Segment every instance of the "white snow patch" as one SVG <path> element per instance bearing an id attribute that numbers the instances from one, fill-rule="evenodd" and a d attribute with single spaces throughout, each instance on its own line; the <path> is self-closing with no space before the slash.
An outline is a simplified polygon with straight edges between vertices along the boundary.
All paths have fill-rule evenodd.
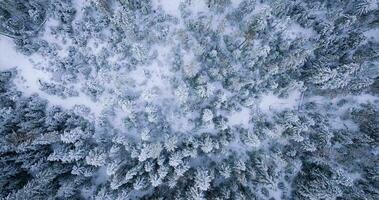
<path id="1" fill-rule="evenodd" d="M 49 79 L 50 75 L 42 72 L 43 71 L 38 70 L 33 67 L 34 63 L 39 63 L 42 59 L 41 57 L 34 55 L 28 57 L 22 54 L 17 52 L 15 48 L 15 45 L 11 38 L 8 38 L 4 36 L 0 36 L 0 48 L 2 53 L 0 56 L 0 69 L 5 70 L 13 68 L 17 68 L 18 72 L 18 76 L 16 80 L 17 85 L 21 91 L 29 95 L 38 91 L 39 85 L 38 79 L 39 80 Z"/>
<path id="2" fill-rule="evenodd" d="M 4 36 L 0 36 L 0 49 L 2 53 L 0 56 L 0 70 L 5 70 L 10 69 L 16 67 L 18 72 L 17 76 L 14 80 L 17 88 L 24 94 L 28 96 L 37 93 L 41 97 L 47 99 L 51 105 L 59 105 L 66 109 L 70 109 L 77 105 L 83 105 L 89 107 L 94 114 L 99 115 L 102 109 L 100 105 L 94 102 L 87 97 L 82 95 L 75 97 L 70 97 L 63 99 L 57 96 L 49 95 L 39 89 L 40 85 L 38 80 L 42 80 L 49 81 L 51 76 L 48 72 L 44 72 L 36 68 L 39 64 L 43 64 L 44 61 L 42 57 L 35 55 L 27 56 L 20 53 L 16 51 L 14 42 L 11 39 Z"/>
<path id="3" fill-rule="evenodd" d="M 267 4 L 259 2 L 256 2 L 256 4 L 252 13 L 250 13 L 255 15 L 256 14 L 262 13 L 267 10 L 271 9 L 271 7 Z"/>
<path id="4" fill-rule="evenodd" d="M 235 8 L 237 8 L 239 5 L 243 0 L 231 0 L 232 6 Z"/>
<path id="5" fill-rule="evenodd" d="M 366 38 L 371 41 L 378 42 L 379 42 L 379 28 L 374 28 L 376 29 L 371 29 L 363 33 Z"/>
<path id="6" fill-rule="evenodd" d="M 100 167 L 96 173 L 94 180 L 94 183 L 97 185 L 104 183 L 108 180 L 109 177 L 108 176 L 106 172 L 106 168 L 107 167 L 103 166 L 101 167 Z"/>
<path id="7" fill-rule="evenodd" d="M 50 29 L 54 27 L 58 26 L 59 22 L 58 21 L 51 18 L 45 22 L 45 29 L 41 38 L 52 44 L 56 45 L 58 50 L 58 54 L 60 57 L 64 57 L 68 55 L 68 50 L 67 52 L 68 47 L 72 45 L 72 40 L 69 38 L 64 38 L 58 35 L 53 35 Z"/>
<path id="8" fill-rule="evenodd" d="M 182 3 L 186 3 L 189 10 L 195 14 L 199 13 L 200 12 L 205 12 L 208 10 L 207 1 L 205 0 L 194 0 L 190 1 L 182 0 L 153 0 L 152 2 L 154 10 L 155 9 L 162 8 L 166 13 L 175 17 L 180 17 L 180 4 Z"/>
<path id="9" fill-rule="evenodd" d="M 208 11 L 208 7 L 206 1 L 204 0 L 192 0 L 189 5 L 188 7 L 192 12 L 196 14 L 200 12 L 204 12 Z"/>
<path id="10" fill-rule="evenodd" d="M 72 2 L 74 7 L 76 11 L 75 16 L 76 14 L 74 21 L 82 18 L 83 14 L 83 8 L 89 5 L 90 1 L 91 0 L 73 0 Z"/>
<path id="11" fill-rule="evenodd" d="M 153 0 L 152 5 L 153 3 L 153 8 L 158 9 L 156 8 L 160 7 L 168 14 L 179 18 L 180 14 L 179 6 L 182 1 L 183 0 Z"/>
<path id="12" fill-rule="evenodd" d="M 325 97 L 321 96 L 313 96 L 307 99 L 307 102 L 314 102 L 320 104 L 332 103 L 334 104 L 338 102 L 343 99 L 353 102 L 349 104 L 349 108 L 351 106 L 358 106 L 361 104 L 371 103 L 375 105 L 377 104 L 375 102 L 379 101 L 379 97 L 374 96 L 370 94 L 361 94 L 359 95 L 347 95 L 339 96 L 332 98 Z"/>
<path id="13" fill-rule="evenodd" d="M 353 121 L 349 120 L 344 120 L 340 118 L 342 117 L 336 117 L 334 118 L 330 118 L 329 120 L 329 124 L 335 129 L 341 129 L 339 130 L 347 129 L 357 131 L 359 130 L 358 126 Z"/>
<path id="14" fill-rule="evenodd" d="M 180 113 L 176 113 L 172 111 L 168 111 L 166 115 L 167 118 L 166 118 L 170 125 L 173 130 L 173 131 L 180 132 L 187 132 L 191 131 L 194 127 L 192 123 L 189 121 L 192 120 L 194 118 L 191 112 L 186 113 L 184 114 Z"/>
<path id="15" fill-rule="evenodd" d="M 307 99 L 306 102 L 311 102 L 315 103 L 320 106 L 320 111 L 322 110 L 324 105 L 333 104 L 336 109 L 332 110 L 325 111 L 332 113 L 335 117 L 329 118 L 329 122 L 333 128 L 338 129 L 345 129 L 354 130 L 354 131 L 358 130 L 358 125 L 352 121 L 344 119 L 339 117 L 344 115 L 344 113 L 353 108 L 358 108 L 362 104 L 371 103 L 376 106 L 378 105 L 379 99 L 378 97 L 368 94 L 362 94 L 358 95 L 343 95 L 332 98 L 328 97 L 318 96 L 313 96 Z M 342 100 L 348 101 L 344 104 L 339 106 L 335 105 Z"/>
<path id="16" fill-rule="evenodd" d="M 271 198 L 276 199 L 274 200 L 278 200 L 282 199 L 283 191 L 278 188 L 274 189 L 276 190 L 272 189 L 270 191 Z"/>
<path id="17" fill-rule="evenodd" d="M 151 63 L 144 65 L 139 65 L 136 70 L 129 72 L 128 75 L 131 79 L 135 81 L 137 90 L 142 92 L 150 90 L 151 91 L 157 90 L 158 96 L 152 97 L 156 100 L 159 99 L 163 99 L 173 97 L 173 93 L 170 82 L 169 83 L 169 78 L 172 77 L 172 72 L 170 72 L 171 64 L 166 62 L 167 59 L 170 54 L 171 47 L 166 45 L 161 46 L 156 46 L 155 49 L 159 55 Z"/>
<path id="18" fill-rule="evenodd" d="M 278 111 L 282 111 L 288 109 L 294 109 L 299 106 L 299 104 L 301 100 L 301 92 L 298 90 L 293 90 L 289 92 L 289 96 L 286 98 L 280 98 L 272 93 L 269 93 L 265 95 L 261 96 L 259 105 L 258 105 L 260 110 L 264 112 Z"/>
<path id="19" fill-rule="evenodd" d="M 288 38 L 292 40 L 293 40 L 300 37 L 305 38 L 310 38 L 315 35 L 316 35 L 316 33 L 313 29 L 307 28 L 305 28 L 301 26 L 297 23 L 291 23 L 284 32 L 284 35 Z"/>
<path id="20" fill-rule="evenodd" d="M 239 125 L 243 125 L 244 127 L 248 127 L 250 118 L 250 109 L 246 108 L 247 107 L 242 107 L 242 110 L 238 112 L 232 112 L 228 117 L 228 122 L 230 126 Z"/>

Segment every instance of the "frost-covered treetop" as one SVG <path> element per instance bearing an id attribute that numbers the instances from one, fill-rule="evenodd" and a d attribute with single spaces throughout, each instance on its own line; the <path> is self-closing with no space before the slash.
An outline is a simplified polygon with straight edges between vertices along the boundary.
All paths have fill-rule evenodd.
<path id="1" fill-rule="evenodd" d="M 0 4 L 0 186 L 0 198 L 9 199 L 220 199 L 300 199 L 364 199 L 371 200 L 378 199 L 378 154 L 379 110 L 379 1 L 373 0 L 184 0 L 2 0 Z"/>

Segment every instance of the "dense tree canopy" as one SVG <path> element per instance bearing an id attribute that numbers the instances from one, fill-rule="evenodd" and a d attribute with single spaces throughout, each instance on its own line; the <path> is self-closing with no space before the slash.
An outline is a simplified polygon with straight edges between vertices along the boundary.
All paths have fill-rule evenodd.
<path id="1" fill-rule="evenodd" d="M 375 0 L 328 1 L 322 0 L 185 0 L 181 1 L 131 0 L 37 0 L 0 1 L 0 40 L 12 38 L 18 53 L 31 59 L 32 66 L 20 65 L 1 69 L 4 64 L 0 61 L 0 198 L 11 199 L 215 199 L 300 199 L 363 199 L 372 200 L 379 199 L 378 160 L 379 114 L 379 3 Z M 27 76 L 31 72 L 45 73 L 42 77 L 33 79 Z M 26 90 L 22 84 L 32 84 Z M 29 75 L 39 77 L 38 73 Z"/>

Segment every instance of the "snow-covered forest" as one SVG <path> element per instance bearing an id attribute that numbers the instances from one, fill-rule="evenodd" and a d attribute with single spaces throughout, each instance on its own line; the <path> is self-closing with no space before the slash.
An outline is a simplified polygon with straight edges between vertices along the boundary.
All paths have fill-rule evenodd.
<path id="1" fill-rule="evenodd" d="M 174 200 L 379 200 L 379 0 L 0 0 L 0 199 L 9 200 L 77 200 L 133 200 L 137 199 Z"/>

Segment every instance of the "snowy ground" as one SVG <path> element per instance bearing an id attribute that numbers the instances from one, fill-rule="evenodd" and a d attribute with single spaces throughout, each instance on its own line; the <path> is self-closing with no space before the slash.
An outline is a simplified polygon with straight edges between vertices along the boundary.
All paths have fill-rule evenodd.
<path id="1" fill-rule="evenodd" d="M 36 93 L 42 97 L 49 100 L 51 105 L 58 105 L 68 109 L 74 108 L 77 105 L 83 105 L 89 108 L 96 118 L 104 111 L 113 108 L 117 116 L 115 120 L 120 120 L 131 112 L 135 112 L 139 109 L 145 109 L 141 107 L 147 103 L 161 104 L 165 101 L 169 100 L 173 109 L 167 114 L 176 130 L 188 130 L 194 125 L 189 125 L 188 120 L 183 113 L 178 113 L 174 108 L 179 106 L 180 101 L 175 94 L 176 91 L 171 87 L 169 81 L 175 75 L 171 72 L 173 67 L 169 60 L 174 43 L 164 43 L 156 47 L 151 51 L 157 53 L 156 59 L 145 65 L 140 65 L 134 70 L 123 73 L 116 71 L 100 71 L 93 76 L 106 80 L 101 83 L 115 90 L 115 93 L 104 92 L 102 96 L 95 100 L 80 91 L 84 84 L 88 84 L 87 80 L 71 83 L 65 83 L 79 90 L 79 96 L 72 96 L 64 98 L 54 95 L 49 94 L 41 90 L 41 82 L 57 83 L 55 82 L 49 65 L 57 59 L 65 59 L 68 55 L 69 48 L 75 46 L 71 40 L 61 36 L 51 34 L 50 28 L 58 25 L 57 21 L 53 19 L 49 19 L 46 23 L 44 32 L 40 33 L 41 38 L 57 48 L 57 58 L 46 57 L 37 53 L 30 56 L 23 55 L 15 49 L 15 45 L 11 38 L 0 36 L 0 45 L 3 53 L 0 57 L 0 70 L 15 68 L 19 71 L 15 81 L 17 88 L 26 95 L 30 95 Z M 141 93 L 140 106 L 133 107 L 133 111 L 126 111 L 127 109 L 123 103 L 118 102 L 118 93 L 122 93 L 118 87 L 123 87 L 125 81 L 131 83 L 136 91 Z M 180 17 L 180 3 L 184 1 L 155 0 L 152 5 L 156 8 L 162 8 L 166 13 L 175 17 Z M 108 44 L 104 41 L 95 38 L 93 41 L 89 42 L 85 48 L 80 47 L 82 51 L 87 51 L 94 56 L 98 56 L 102 52 L 102 48 L 106 48 Z M 246 107 L 241 113 L 235 112 L 231 118 L 231 125 L 236 125 L 241 123 L 247 126 L 249 118 L 249 113 Z M 206 12 L 208 8 L 204 1 L 200 1 L 195 3 L 190 4 L 189 9 L 196 14 Z M 88 1 L 74 1 L 77 13 L 74 23 L 80 21 L 83 14 L 82 8 L 86 5 L 88 5 Z M 185 66 L 195 65 L 192 52 L 185 53 Z M 283 102 L 262 103 L 262 109 L 266 111 L 273 105 L 283 104 Z M 110 56 L 109 59 L 110 63 L 116 63 L 120 61 L 117 54 Z M 262 97 L 264 102 L 269 97 L 276 98 L 272 95 Z M 233 5 L 237 6 L 240 1 L 233 1 Z M 120 125 L 120 121 L 115 123 Z"/>
<path id="2" fill-rule="evenodd" d="M 84 105 L 90 108 L 92 112 L 97 115 L 101 112 L 101 106 L 97 103 L 90 100 L 89 98 L 82 94 L 77 97 L 60 98 L 60 96 L 50 95 L 40 90 L 40 81 L 43 80 L 49 81 L 51 77 L 49 73 L 39 69 L 40 66 L 46 64 L 46 59 L 41 56 L 37 55 L 27 56 L 21 53 L 16 51 L 14 41 L 13 43 L 12 39 L 4 36 L 0 36 L 0 43 L 2 54 L 0 57 L 0 70 L 6 70 L 14 68 L 17 69 L 17 76 L 15 80 L 16 85 L 18 90 L 22 91 L 24 95 L 28 96 L 32 94 L 37 94 L 43 98 L 48 99 L 48 102 L 52 105 L 58 105 L 64 107 L 62 108 L 71 109 L 78 105 Z"/>
<path id="3" fill-rule="evenodd" d="M 139 109 L 143 109 L 147 102 L 161 105 L 162 107 L 164 102 L 171 102 L 171 110 L 168 116 L 179 115 L 181 116 L 169 117 L 173 124 L 177 124 L 175 118 L 183 119 L 175 126 L 178 130 L 186 126 L 183 130 L 187 130 L 194 125 L 188 125 L 188 121 L 183 113 L 174 111 L 179 107 L 182 100 L 177 97 L 178 90 L 171 86 L 170 80 L 177 75 L 172 72 L 173 67 L 169 57 L 173 56 L 172 51 L 176 42 L 168 41 L 154 47 L 149 54 L 155 54 L 155 59 L 145 64 L 137 66 L 134 70 L 126 72 L 101 70 L 92 76 L 105 81 L 99 83 L 113 90 L 107 90 L 96 100 L 92 99 L 79 90 L 86 84 L 92 84 L 85 80 L 78 81 L 70 84 L 79 91 L 79 95 L 64 98 L 54 95 L 50 95 L 41 90 L 40 80 L 47 82 L 52 81 L 52 74 L 48 71 L 49 65 L 52 60 L 37 53 L 30 56 L 23 55 L 15 50 L 15 46 L 12 39 L 0 35 L 0 45 L 2 53 L 0 56 L 0 70 L 15 68 L 19 71 L 16 81 L 17 88 L 26 95 L 37 93 L 42 97 L 48 99 L 52 105 L 59 105 L 68 109 L 72 108 L 76 105 L 83 105 L 89 108 L 94 115 L 98 116 L 105 110 L 112 108 L 118 114 L 117 119 L 121 119 L 130 113 L 135 112 Z M 271 92 L 260 96 L 254 108 L 247 108 L 242 106 L 242 111 L 233 111 L 229 119 L 229 125 L 237 125 L 241 124 L 247 126 L 251 117 L 250 113 L 257 111 L 265 113 L 278 112 L 287 109 L 298 109 L 303 100 L 302 92 L 297 89 L 292 89 L 286 98 L 277 96 Z M 75 47 L 71 40 L 67 40 L 63 37 L 51 34 L 50 27 L 57 26 L 57 21 L 49 19 L 43 32 L 40 37 L 47 41 L 52 45 L 58 47 L 58 59 L 62 59 L 66 58 L 70 47 Z M 124 102 L 117 102 L 125 83 L 133 87 L 136 92 L 141 94 L 137 107 L 133 107 L 133 110 L 125 111 L 128 109 Z M 162 8 L 164 12 L 176 18 L 180 18 L 180 4 L 184 1 L 176 0 L 153 0 L 153 9 Z M 303 28 L 299 24 L 292 22 L 288 22 L 288 26 L 283 31 L 284 36 L 292 40 L 299 37 L 306 38 L 310 38 L 315 34 L 313 30 Z M 88 51 L 93 56 L 99 56 L 107 45 L 106 41 L 95 38 L 86 45 L 81 51 Z M 207 6 L 203 0 L 195 3 L 194 2 L 187 8 L 195 14 L 207 12 Z M 184 56 L 184 66 L 192 66 L 191 70 L 195 71 L 199 70 L 192 52 L 186 52 Z M 77 11 L 75 22 L 82 20 L 84 6 L 88 5 L 88 1 L 74 1 Z M 371 40 L 378 40 L 377 28 L 364 33 Z M 120 62 L 120 56 L 116 54 L 109 57 L 108 59 L 111 64 Z M 253 13 L 265 12 L 263 11 L 270 8 L 264 4 L 260 4 Z M 231 5 L 236 8 L 241 1 L 233 0 Z M 217 24 L 223 20 L 215 18 L 213 24 Z M 174 39 L 177 33 L 174 28 L 171 33 Z M 226 33 L 234 28 L 230 27 L 224 30 Z M 257 40 L 254 45 L 260 43 Z M 216 85 L 214 87 L 220 87 Z M 115 93 L 109 93 L 111 91 Z"/>
<path id="4" fill-rule="evenodd" d="M 18 90 L 26 96 L 37 94 L 48 101 L 50 106 L 57 105 L 67 109 L 88 108 L 90 114 L 83 116 L 93 122 L 100 131 L 106 120 L 114 130 L 115 135 L 139 139 L 141 146 L 147 141 L 151 130 L 155 130 L 161 136 L 155 138 L 157 143 L 169 136 L 189 135 L 198 137 L 207 136 L 201 143 L 204 153 L 212 135 L 228 133 L 234 136 L 226 146 L 226 154 L 233 152 L 239 155 L 250 153 L 256 150 L 268 151 L 269 143 L 284 145 L 290 144 L 291 139 L 300 142 L 305 140 L 301 129 L 314 122 L 307 118 L 304 123 L 300 119 L 306 111 L 302 105 L 310 102 L 311 111 L 328 117 L 328 128 L 338 130 L 360 131 L 358 125 L 350 119 L 345 119 L 345 113 L 366 103 L 379 104 L 379 98 L 370 94 L 362 93 L 357 95 L 349 94 L 314 95 L 312 91 L 307 90 L 306 81 L 296 79 L 306 60 L 313 56 L 320 34 L 313 29 L 302 26 L 295 19 L 270 16 L 273 6 L 260 1 L 244 16 L 247 23 L 234 24 L 227 17 L 234 19 L 240 17 L 239 11 L 244 9 L 240 4 L 243 0 L 232 0 L 225 12 L 210 10 L 211 1 L 183 0 L 153 0 L 152 6 L 151 19 L 136 11 L 130 12 L 119 5 L 111 5 L 117 8 L 113 12 L 104 11 L 105 7 L 95 7 L 91 0 L 73 0 L 76 12 L 74 19 L 71 23 L 74 34 L 61 31 L 61 21 L 51 16 L 35 38 L 47 45 L 31 55 L 26 55 L 17 50 L 14 41 L 10 38 L 0 35 L 0 70 L 17 69 L 17 75 L 14 82 Z M 366 39 L 361 43 L 379 42 L 379 29 L 375 28 L 361 33 Z M 283 194 L 275 185 L 269 185 L 269 196 L 279 200 Z M 100 167 L 96 184 L 108 181 L 108 177 L 105 167 Z M 104 27 L 96 26 L 103 22 L 103 14 L 108 21 Z M 294 163 L 296 174 L 301 168 L 301 163 Z M 293 133 L 282 135 L 286 128 L 293 129 Z M 325 75 L 328 81 L 335 78 L 332 73 Z M 208 148 L 219 148 L 219 140 Z M 250 32 L 250 27 L 244 27 L 248 22 L 252 24 L 254 31 Z M 270 31 L 259 30 L 260 26 L 269 27 Z M 149 22 L 140 26 L 132 23 L 136 21 L 140 23 Z M 59 91 L 51 90 L 53 84 Z M 228 36 L 232 44 L 226 44 Z M 349 103 L 338 105 L 342 100 Z M 203 34 L 207 31 L 217 34 Z M 259 126 L 268 126 L 258 130 Z M 259 31 L 264 32 L 259 37 Z M 193 159 L 194 163 L 201 161 Z M 285 165 L 278 167 L 285 169 Z M 244 50 L 246 46 L 251 49 Z"/>
<path id="5" fill-rule="evenodd" d="M 93 75 L 104 81 L 99 83 L 113 90 L 107 90 L 96 100 L 92 99 L 80 90 L 84 85 L 89 84 L 86 80 L 70 83 L 72 87 L 78 89 L 79 95 L 64 98 L 41 91 L 41 86 L 40 81 L 52 82 L 52 74 L 46 70 L 51 60 L 37 53 L 30 56 L 24 55 L 16 50 L 12 39 L 4 36 L 0 36 L 0 45 L 2 52 L 0 59 L 0 70 L 15 68 L 19 71 L 16 81 L 17 88 L 26 95 L 37 93 L 42 97 L 48 99 L 51 105 L 59 105 L 65 108 L 70 109 L 77 105 L 84 105 L 90 109 L 95 118 L 100 116 L 101 113 L 112 108 L 115 113 L 115 124 L 120 125 L 123 118 L 139 110 L 144 110 L 146 103 L 154 103 L 155 105 L 164 106 L 164 102 L 169 101 L 171 109 L 168 109 L 167 118 L 172 124 L 175 130 L 189 131 L 194 125 L 189 122 L 195 117 L 176 111 L 180 107 L 181 99 L 176 95 L 179 91 L 171 86 L 170 81 L 176 74 L 172 73 L 172 64 L 170 60 L 175 43 L 170 41 L 155 47 L 149 52 L 155 54 L 155 59 L 149 63 L 137 66 L 134 70 L 126 72 L 114 71 L 100 71 Z M 243 106 L 241 111 L 233 111 L 228 118 L 230 126 L 241 125 L 248 127 L 251 116 L 251 112 L 259 112 L 268 114 L 282 111 L 287 109 L 292 110 L 298 109 L 303 100 L 302 92 L 297 89 L 292 89 L 287 97 L 279 97 L 271 92 L 261 95 L 254 108 L 247 108 Z M 66 39 L 60 36 L 52 35 L 49 28 L 56 26 L 57 22 L 51 19 L 46 22 L 46 27 L 41 35 L 43 39 L 56 46 L 58 50 L 58 58 L 62 59 L 66 58 L 70 47 L 73 47 L 72 41 Z M 125 103 L 118 101 L 119 95 L 123 89 L 119 87 L 124 87 L 125 81 L 127 85 L 132 85 L 135 91 L 141 94 L 139 102 L 133 104 L 133 108 L 126 106 Z M 297 23 L 289 23 L 289 26 L 283 31 L 284 35 L 292 40 L 298 37 L 308 38 L 314 36 L 314 31 L 300 27 Z M 153 8 L 161 8 L 168 14 L 178 18 L 180 17 L 180 1 L 156 0 L 153 4 Z M 89 52 L 94 56 L 100 55 L 102 51 L 108 44 L 104 41 L 94 38 L 81 51 L 91 50 Z M 184 56 L 184 66 L 194 66 L 193 70 L 199 70 L 192 52 L 186 52 Z M 208 8 L 202 0 L 203 3 L 193 3 L 189 8 L 192 12 L 197 13 L 206 12 Z M 89 2 L 84 1 L 82 4 L 75 0 L 77 8 L 77 16 L 75 21 L 80 21 L 83 12 L 82 7 Z M 365 33 L 371 40 L 378 40 L 376 30 L 370 30 Z M 115 54 L 107 59 L 112 63 L 120 62 L 119 55 Z M 255 12 L 259 13 L 267 9 L 264 4 L 258 6 Z M 240 1 L 233 1 L 233 6 L 236 7 Z M 113 94 L 107 91 L 115 91 Z M 217 22 L 221 19 L 215 19 Z M 217 24 L 216 21 L 211 24 Z M 224 31 L 228 32 L 228 28 Z M 176 34 L 175 30 L 172 34 Z M 260 44 L 258 40 L 256 44 Z M 214 87 L 220 87 L 216 85 Z"/>

